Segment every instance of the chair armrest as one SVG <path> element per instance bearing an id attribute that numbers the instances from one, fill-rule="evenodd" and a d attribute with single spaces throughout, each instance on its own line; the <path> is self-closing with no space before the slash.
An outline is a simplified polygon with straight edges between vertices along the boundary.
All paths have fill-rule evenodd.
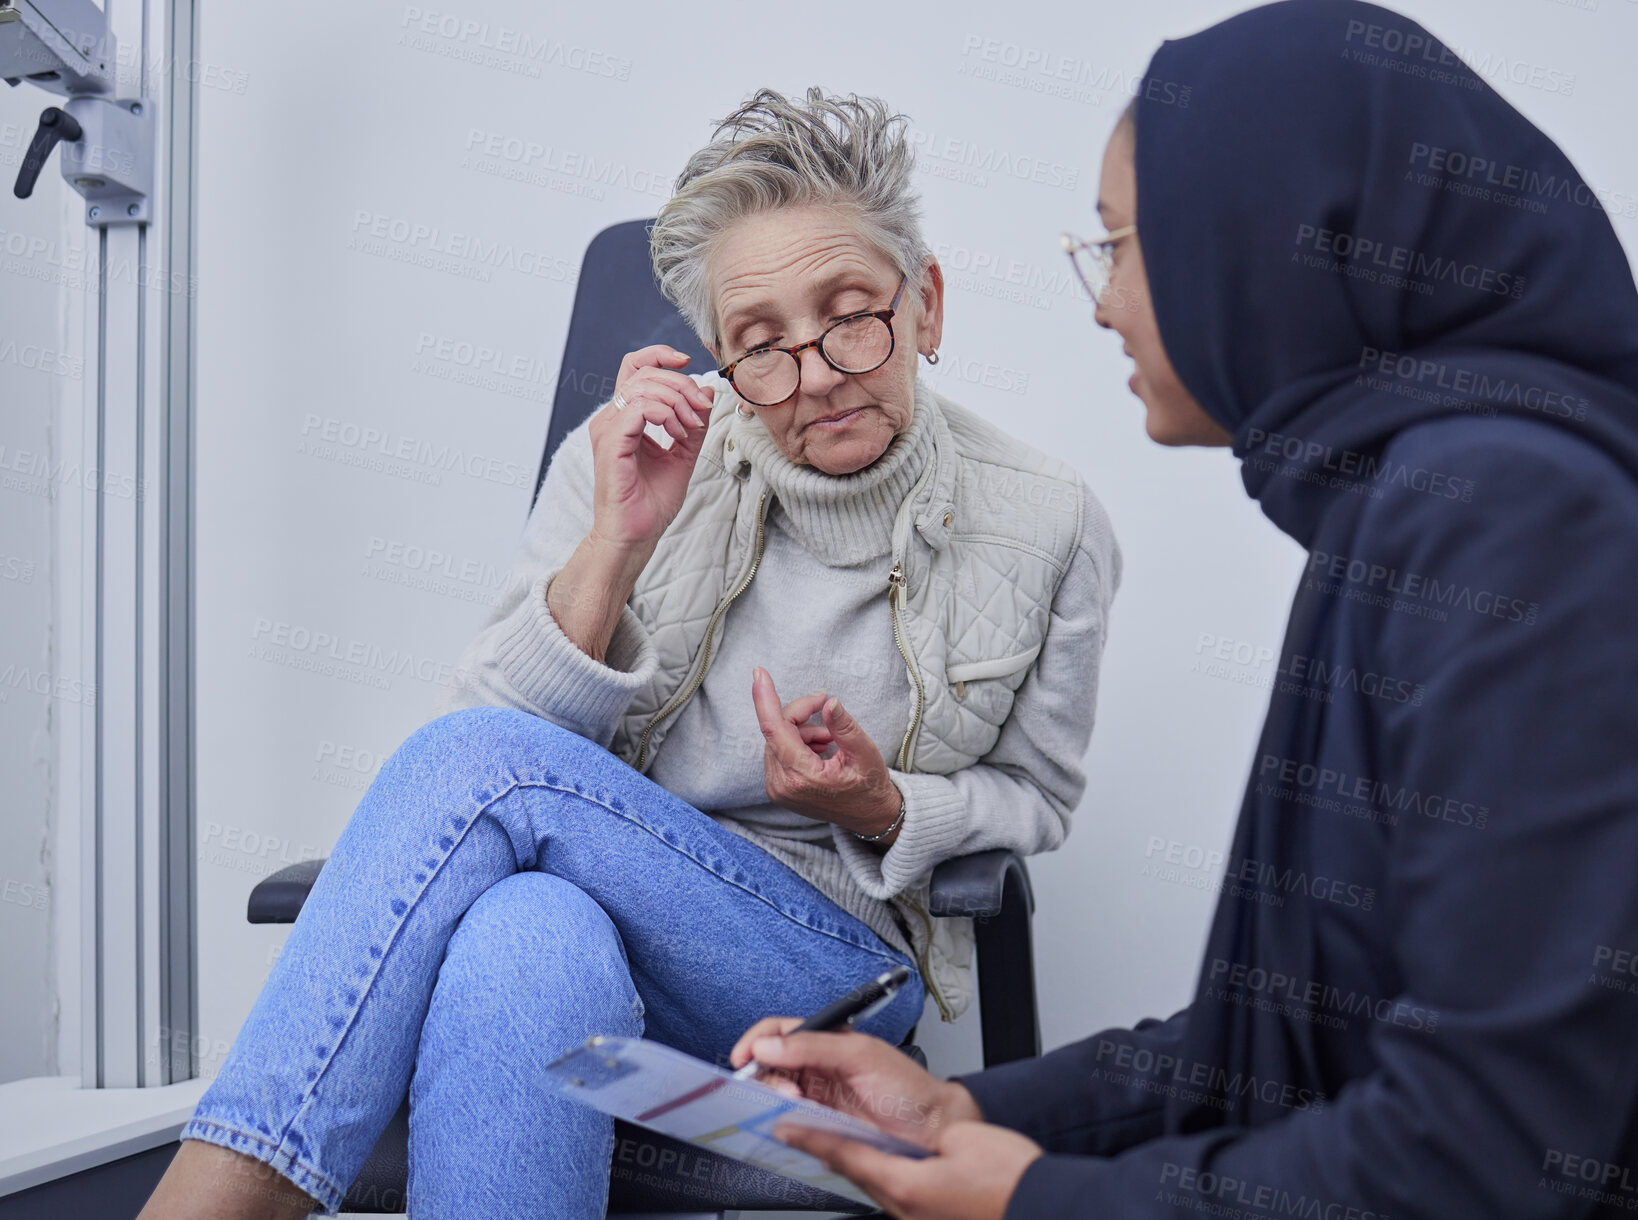
<path id="1" fill-rule="evenodd" d="M 1011 851 L 995 849 L 945 861 L 935 868 L 931 881 L 930 910 L 934 916 L 974 917 L 983 1056 L 985 1068 L 1040 1055 L 1041 1043 L 1034 974 L 1032 940 L 1033 894 L 1024 860 Z"/>
<path id="2" fill-rule="evenodd" d="M 1010 890 L 1023 903 L 1026 916 L 1034 912 L 1033 894 L 1025 864 L 1019 856 L 1007 849 L 994 849 L 948 860 L 936 866 L 931 877 L 930 913 L 935 916 L 960 916 L 984 919 L 1001 914 Z"/>
<path id="3" fill-rule="evenodd" d="M 270 875 L 255 886 L 250 895 L 247 908 L 247 921 L 252 924 L 279 923 L 294 923 L 326 860 L 320 858 L 300 862 L 286 867 Z"/>
<path id="4" fill-rule="evenodd" d="M 937 916 L 993 917 L 1001 912 L 1010 874 L 1014 876 L 1029 913 L 1034 911 L 1033 896 L 1024 862 L 1015 854 L 1002 848 L 945 861 L 936 867 L 931 878 L 930 913 Z M 250 923 L 293 923 L 325 862 L 316 858 L 285 867 L 257 884 L 250 896 L 246 917 Z"/>

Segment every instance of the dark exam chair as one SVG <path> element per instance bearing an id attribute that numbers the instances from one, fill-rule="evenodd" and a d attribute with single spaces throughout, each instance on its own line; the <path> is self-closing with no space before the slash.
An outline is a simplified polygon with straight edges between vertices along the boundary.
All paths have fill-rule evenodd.
<path id="1" fill-rule="evenodd" d="M 647 219 L 613 225 L 592 240 L 583 263 L 535 494 L 560 441 L 612 396 L 619 363 L 627 352 L 663 341 L 695 358 L 684 371 L 698 373 L 715 367 L 684 319 L 656 288 L 648 253 Z M 1009 851 L 992 850 L 944 862 L 932 874 L 931 914 L 975 917 L 984 1061 L 987 1067 L 1040 1053 L 1031 941 L 1032 892 L 1024 861 Z M 617 1122 L 609 1215 L 728 1219 L 739 1210 L 783 1210 L 857 1214 L 871 1209 L 623 1122 Z M 342 1212 L 399 1213 L 406 1209 L 408 1105 L 406 1097 L 349 1191 Z M 250 923 L 293 923 L 325 861 L 313 860 L 286 867 L 254 886 L 246 912 Z M 905 1051 L 924 1064 L 926 1058 L 906 1039 Z"/>

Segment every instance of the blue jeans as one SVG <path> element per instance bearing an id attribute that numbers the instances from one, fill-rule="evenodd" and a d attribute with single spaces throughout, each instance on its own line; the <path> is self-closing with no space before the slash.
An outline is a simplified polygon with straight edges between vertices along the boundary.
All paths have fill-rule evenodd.
<path id="1" fill-rule="evenodd" d="M 334 1211 L 407 1091 L 411 1107 L 409 1214 L 424 1217 L 603 1217 L 614 1137 L 609 1117 L 549 1090 L 541 1067 L 593 1034 L 642 1035 L 719 1063 L 745 1028 L 764 1015 L 809 1012 L 895 964 L 916 966 L 783 864 L 663 789 L 593 742 L 526 712 L 483 706 L 454 712 L 421 726 L 386 762 L 342 833 L 227 1058 L 180 1136 L 225 1146 L 263 1162 Z M 897 1044 L 913 1026 L 924 1004 L 919 977 L 861 1027 Z"/>

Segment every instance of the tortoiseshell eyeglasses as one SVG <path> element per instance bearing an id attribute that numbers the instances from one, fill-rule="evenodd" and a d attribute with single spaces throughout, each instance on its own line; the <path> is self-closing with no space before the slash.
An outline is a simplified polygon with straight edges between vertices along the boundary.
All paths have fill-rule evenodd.
<path id="1" fill-rule="evenodd" d="M 813 347 L 830 367 L 843 374 L 864 374 L 883 366 L 894 352 L 895 343 L 892 322 L 908 280 L 904 275 L 887 309 L 864 311 L 837 319 L 817 338 L 788 348 L 769 345 L 754 348 L 717 372 L 729 381 L 740 398 L 752 406 L 776 406 L 788 400 L 798 391 L 801 378 L 801 354 Z"/>

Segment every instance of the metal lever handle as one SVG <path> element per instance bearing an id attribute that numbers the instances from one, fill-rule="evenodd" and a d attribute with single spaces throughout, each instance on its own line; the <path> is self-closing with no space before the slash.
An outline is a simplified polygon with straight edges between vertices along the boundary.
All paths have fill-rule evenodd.
<path id="1" fill-rule="evenodd" d="M 55 107 L 49 107 L 42 112 L 38 128 L 22 161 L 20 172 L 14 188 L 14 195 L 21 200 L 31 196 L 40 173 L 55 146 L 60 142 L 76 142 L 82 138 L 83 130 L 78 121 L 65 111 Z"/>

